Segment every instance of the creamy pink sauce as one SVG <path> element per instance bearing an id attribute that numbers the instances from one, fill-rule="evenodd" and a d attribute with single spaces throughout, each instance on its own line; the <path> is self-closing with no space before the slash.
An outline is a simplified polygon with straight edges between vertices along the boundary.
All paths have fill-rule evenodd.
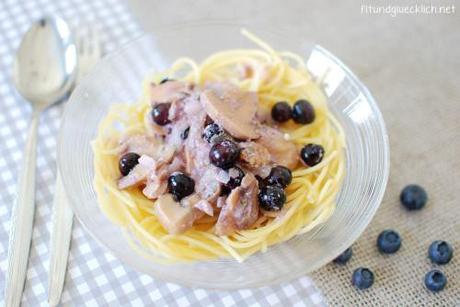
<path id="1" fill-rule="evenodd" d="M 120 141 L 120 157 L 127 153 L 135 153 L 140 156 L 138 163 L 129 173 L 118 180 L 119 189 L 138 187 L 148 199 L 156 200 L 155 213 L 161 223 L 169 233 L 181 233 L 192 227 L 194 222 L 206 215 L 217 217 L 215 232 L 219 235 L 228 235 L 237 230 L 249 229 L 263 213 L 258 206 L 259 181 L 256 176 L 260 179 L 267 177 L 272 167 L 278 165 L 293 169 L 298 163 L 298 149 L 294 144 L 284 138 L 284 134 L 274 126 L 270 126 L 259 106 L 258 98 L 256 93 L 242 91 L 238 87 L 225 83 L 215 83 L 200 87 L 180 81 L 171 81 L 158 85 L 152 85 L 150 89 L 150 97 L 152 108 L 162 103 L 169 105 L 168 124 L 160 126 L 150 119 L 149 133 L 124 137 Z M 225 137 L 230 139 L 238 145 L 240 152 L 235 166 L 243 171 L 244 175 L 239 185 L 230 190 L 226 186 L 240 175 L 236 168 L 222 169 L 212 164 L 209 157 L 212 144 L 203 138 L 203 133 L 206 126 L 213 122 L 225 131 Z M 194 190 L 192 194 L 179 200 L 172 197 L 168 190 L 168 179 L 174 172 L 182 172 L 194 180 Z"/>

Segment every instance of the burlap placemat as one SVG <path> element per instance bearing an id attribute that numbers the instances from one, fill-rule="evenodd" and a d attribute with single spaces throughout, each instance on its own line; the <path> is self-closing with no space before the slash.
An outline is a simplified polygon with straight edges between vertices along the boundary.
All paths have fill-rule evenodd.
<path id="1" fill-rule="evenodd" d="M 390 177 L 387 190 L 382 204 L 370 225 L 353 246 L 353 258 L 344 266 L 329 264 L 311 275 L 331 306 L 460 306 L 460 83 L 458 73 L 460 69 L 460 39 L 458 32 L 460 18 L 440 16 L 404 16 L 392 21 L 386 20 L 388 26 L 401 32 L 393 32 L 393 36 L 383 34 L 384 39 L 378 47 L 368 43 L 376 52 L 362 57 L 366 64 L 357 65 L 365 82 L 370 88 L 382 109 L 390 137 L 391 153 Z M 417 212 L 409 212 L 400 205 L 399 196 L 401 189 L 408 183 L 418 183 L 428 191 L 429 200 L 425 208 Z M 432 265 L 427 257 L 428 248 L 431 242 L 438 239 L 447 241 L 454 247 L 454 257 L 449 264 L 441 266 Z M 402 247 L 395 255 L 379 255 L 376 245 L 377 236 L 383 230 L 389 228 L 398 231 L 402 237 Z M 444 291 L 434 295 L 425 288 L 423 281 L 425 273 L 436 266 L 446 274 L 448 282 Z M 365 291 L 356 290 L 350 283 L 353 270 L 361 266 L 368 267 L 375 273 L 375 284 Z M 389 33 L 384 28 L 372 26 L 383 31 L 373 33 Z M 378 20 L 378 15 L 368 19 Z"/>

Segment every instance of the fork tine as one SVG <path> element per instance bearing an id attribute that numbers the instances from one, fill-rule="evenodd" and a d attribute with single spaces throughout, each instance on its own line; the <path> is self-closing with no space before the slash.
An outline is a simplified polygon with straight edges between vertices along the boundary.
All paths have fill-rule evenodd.
<path id="1" fill-rule="evenodd" d="M 78 32 L 81 37 L 81 45 L 79 55 L 79 76 L 77 76 L 77 80 L 82 78 L 87 73 L 88 73 L 101 56 L 101 47 L 99 39 L 99 35 L 97 29 L 88 25 L 84 26 L 86 27 L 81 27 Z"/>

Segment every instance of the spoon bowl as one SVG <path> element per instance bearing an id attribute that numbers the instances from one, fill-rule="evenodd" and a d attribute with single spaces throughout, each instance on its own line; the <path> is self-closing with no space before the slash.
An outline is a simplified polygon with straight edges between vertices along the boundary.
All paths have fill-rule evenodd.
<path id="1" fill-rule="evenodd" d="M 77 66 L 77 49 L 71 32 L 69 27 L 64 20 L 56 17 L 44 18 L 33 24 L 30 29 L 26 32 L 17 52 L 15 60 L 13 64 L 13 81 L 17 89 L 22 96 L 32 104 L 44 108 L 59 100 L 69 92 L 75 81 Z"/>

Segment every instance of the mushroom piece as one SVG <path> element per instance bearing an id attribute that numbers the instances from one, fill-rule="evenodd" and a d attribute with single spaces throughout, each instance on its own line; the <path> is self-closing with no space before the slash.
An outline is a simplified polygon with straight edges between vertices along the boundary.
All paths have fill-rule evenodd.
<path id="1" fill-rule="evenodd" d="M 157 147 L 157 151 L 154 157 L 156 159 L 156 163 L 157 167 L 163 165 L 170 163 L 173 160 L 174 156 L 176 150 L 174 146 L 165 144 Z"/>
<path id="2" fill-rule="evenodd" d="M 210 202 L 213 203 L 216 201 L 220 194 L 221 190 L 221 186 L 219 182 L 215 179 L 218 169 L 213 167 L 208 169 L 203 173 L 202 172 L 201 177 L 197 178 L 196 192 L 200 195 L 201 198 Z"/>
<path id="3" fill-rule="evenodd" d="M 238 144 L 241 149 L 240 158 L 243 162 L 245 166 L 252 170 L 257 169 L 271 162 L 271 156 L 269 151 L 263 146 L 255 142 L 249 141 L 251 142 L 242 142 Z"/>
<path id="4" fill-rule="evenodd" d="M 153 106 L 160 103 L 164 103 L 171 102 L 177 99 L 183 98 L 187 94 L 191 92 L 191 85 L 187 83 L 178 81 L 169 81 L 162 84 L 157 85 L 151 84 L 150 91 L 150 99 Z"/>
<path id="5" fill-rule="evenodd" d="M 214 214 L 214 209 L 212 205 L 206 200 L 201 200 L 195 204 L 194 207 L 195 208 L 201 211 L 210 216 L 213 216 Z"/>
<path id="6" fill-rule="evenodd" d="M 259 209 L 257 197 L 258 193 L 258 181 L 251 173 L 247 173 L 243 179 L 241 185 L 233 190 L 227 198 L 225 203 L 222 208 L 215 226 L 217 235 L 228 235 L 237 230 L 248 229 L 256 222 L 259 214 Z"/>
<path id="7" fill-rule="evenodd" d="M 159 169 L 153 170 L 147 178 L 146 185 L 142 191 L 145 196 L 150 199 L 155 199 L 159 197 L 167 191 L 167 176 L 166 167 L 164 166 Z"/>
<path id="8" fill-rule="evenodd" d="M 124 137 L 120 141 L 120 155 L 129 152 L 133 152 L 139 155 L 147 155 L 151 157 L 155 157 L 159 143 L 159 141 L 152 137 L 147 136 L 143 135 L 132 135 Z"/>
<path id="9" fill-rule="evenodd" d="M 194 220 L 196 220 L 204 216 L 205 212 L 197 208 L 197 206 L 202 200 L 197 193 L 194 193 L 184 198 L 179 202 L 182 207 L 193 208 L 192 210 L 194 214 Z"/>
<path id="10" fill-rule="evenodd" d="M 246 140 L 251 139 L 255 139 L 259 136 L 254 121 L 258 103 L 256 93 L 243 92 L 234 86 L 228 85 L 221 85 L 218 87 L 211 87 L 212 89 L 204 90 L 200 95 L 200 100 L 204 108 L 213 121 L 220 125 L 230 134 L 236 138 Z"/>
<path id="11" fill-rule="evenodd" d="M 176 234 L 181 233 L 191 228 L 195 219 L 195 213 L 193 207 L 183 206 L 174 200 L 172 194 L 167 193 L 163 195 L 158 198 L 155 204 L 154 211 L 155 215 L 158 219 L 164 228 L 171 234 Z"/>
<path id="12" fill-rule="evenodd" d="M 255 142 L 263 146 L 267 149 L 271 156 L 272 161 L 276 164 L 284 166 L 290 169 L 294 169 L 298 162 L 299 156 L 297 148 L 293 142 L 289 141 L 284 138 L 284 134 L 276 129 L 270 127 L 265 125 L 261 125 L 258 130 L 260 137 Z"/>

